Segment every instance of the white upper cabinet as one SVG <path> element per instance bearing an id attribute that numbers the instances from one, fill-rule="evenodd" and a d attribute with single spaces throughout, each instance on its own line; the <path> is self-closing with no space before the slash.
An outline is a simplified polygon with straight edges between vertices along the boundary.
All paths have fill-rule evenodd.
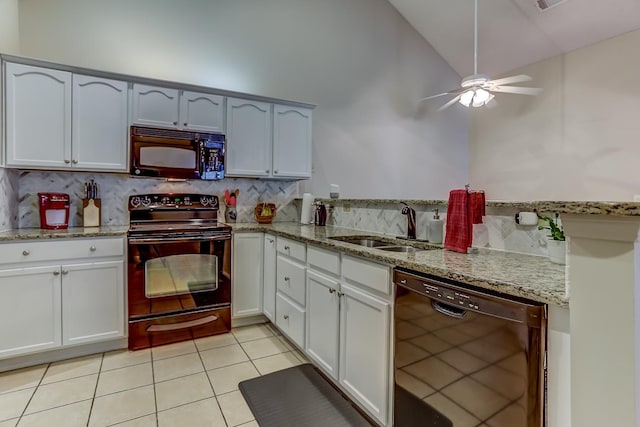
<path id="1" fill-rule="evenodd" d="M 227 123 L 226 176 L 270 177 L 271 173 L 272 122 L 271 117 L 272 105 L 268 103 L 231 98 L 227 98 Z"/>
<path id="2" fill-rule="evenodd" d="M 185 91 L 180 95 L 180 118 L 179 123 L 182 128 L 187 129 L 218 133 L 224 133 L 224 97 L 217 95 L 207 94 Z"/>
<path id="3" fill-rule="evenodd" d="M 7 166 L 31 166 L 47 168 L 63 168 L 71 166 L 71 109 L 72 75 L 68 72 L 12 63 L 5 63 L 5 86 L 6 162 Z"/>
<path id="4" fill-rule="evenodd" d="M 72 165 L 80 169 L 91 170 L 106 170 L 123 171 L 127 170 L 128 106 L 128 86 L 127 82 L 73 74 L 73 104 L 72 147 Z"/>
<path id="5" fill-rule="evenodd" d="M 217 95 L 208 94 L 137 84 L 133 84 L 133 122 L 142 125 L 202 131 L 220 133 L 224 133 L 224 97 Z"/>
<path id="6" fill-rule="evenodd" d="M 127 82 L 73 74 L 69 72 L 6 62 L 5 68 L 6 102 L 6 141 L 7 167 L 34 167 L 48 169 L 59 169 L 123 171 L 127 169 L 128 140 L 127 135 L 128 101 Z"/>
<path id="7" fill-rule="evenodd" d="M 275 105 L 273 115 L 274 119 L 273 132 L 273 177 L 311 178 L 311 159 L 312 111 L 308 109 L 297 108 L 280 105 Z"/>
<path id="8" fill-rule="evenodd" d="M 277 178 L 286 179 L 311 177 L 311 110 L 242 99 L 227 98 L 227 176 Z"/>

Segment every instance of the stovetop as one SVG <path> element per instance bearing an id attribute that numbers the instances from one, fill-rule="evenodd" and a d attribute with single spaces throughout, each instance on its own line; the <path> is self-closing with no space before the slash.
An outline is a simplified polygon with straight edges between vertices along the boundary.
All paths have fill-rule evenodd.
<path id="1" fill-rule="evenodd" d="M 218 196 L 190 193 L 159 193 L 151 194 L 134 195 L 129 197 L 129 206 L 130 221 L 129 234 L 147 233 L 152 234 L 184 234 L 205 233 L 225 231 L 230 231 L 232 227 L 218 223 L 217 218 L 219 206 Z"/>

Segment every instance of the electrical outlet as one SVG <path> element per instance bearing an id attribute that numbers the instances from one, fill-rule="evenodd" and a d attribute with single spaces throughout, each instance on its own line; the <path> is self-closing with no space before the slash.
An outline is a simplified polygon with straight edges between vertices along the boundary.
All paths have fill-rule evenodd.
<path id="1" fill-rule="evenodd" d="M 350 204 L 346 203 L 344 204 L 343 205 L 343 212 L 349 212 L 351 211 L 351 207 Z"/>

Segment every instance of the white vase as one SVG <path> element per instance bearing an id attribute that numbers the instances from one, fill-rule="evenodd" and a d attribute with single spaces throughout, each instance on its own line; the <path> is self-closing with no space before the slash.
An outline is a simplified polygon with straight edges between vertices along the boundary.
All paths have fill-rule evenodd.
<path id="1" fill-rule="evenodd" d="M 566 241 L 553 240 L 549 240 L 548 243 L 549 260 L 554 263 L 563 265 L 566 264 Z"/>

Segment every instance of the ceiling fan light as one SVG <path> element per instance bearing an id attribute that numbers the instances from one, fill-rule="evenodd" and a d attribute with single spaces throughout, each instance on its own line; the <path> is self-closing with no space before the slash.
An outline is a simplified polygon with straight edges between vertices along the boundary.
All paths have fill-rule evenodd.
<path id="1" fill-rule="evenodd" d="M 492 95 L 491 93 L 481 88 L 477 88 L 475 92 L 475 96 L 473 98 L 473 105 L 474 107 L 478 107 L 486 104 L 490 99 Z"/>
<path id="2" fill-rule="evenodd" d="M 459 102 L 466 107 L 469 107 L 473 99 L 475 94 L 474 90 L 468 90 L 463 93 L 462 93 L 460 97 Z"/>

